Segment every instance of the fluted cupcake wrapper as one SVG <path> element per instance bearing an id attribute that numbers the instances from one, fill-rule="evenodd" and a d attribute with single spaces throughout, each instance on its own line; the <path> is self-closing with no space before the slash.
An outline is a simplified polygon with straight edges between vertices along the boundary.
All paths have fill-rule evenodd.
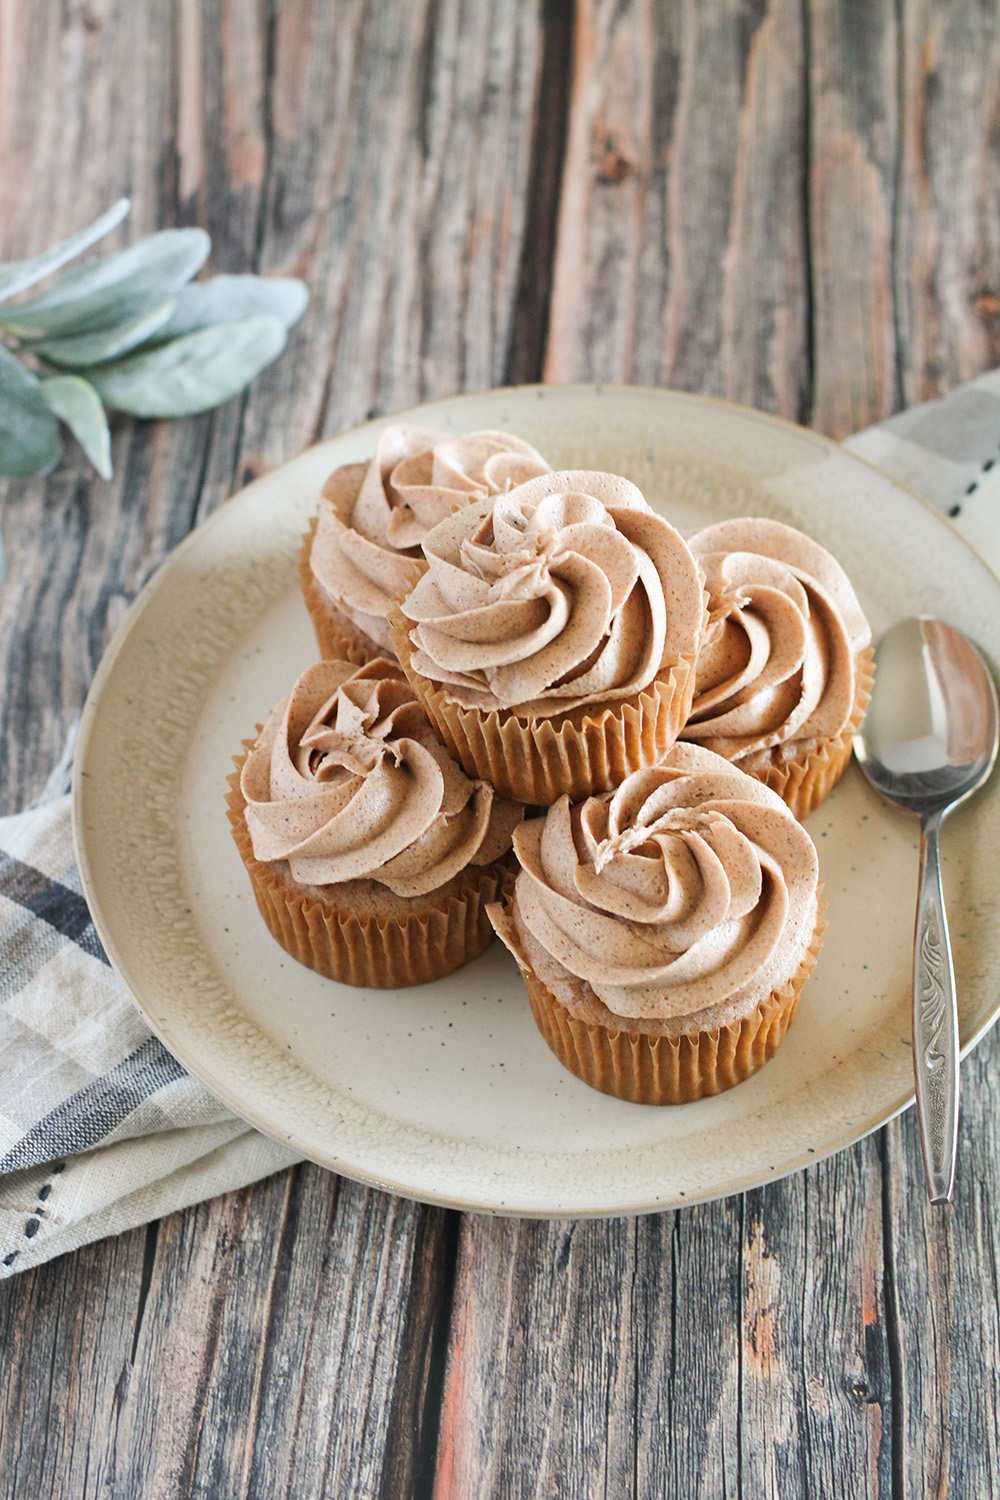
<path id="1" fill-rule="evenodd" d="M 658 1034 L 629 1030 L 625 1018 L 617 1031 L 578 1019 L 532 971 L 521 968 L 536 1024 L 553 1053 L 567 1069 L 591 1087 L 629 1102 L 658 1105 L 688 1103 L 726 1090 L 746 1080 L 773 1056 L 794 1018 L 802 988 L 816 964 L 825 931 L 824 902 L 818 902 L 817 921 L 808 951 L 793 978 L 763 1000 L 749 1017 L 727 1026 L 688 1034 Z"/>
<path id="2" fill-rule="evenodd" d="M 398 660 L 436 731 L 470 776 L 486 780 L 502 795 L 534 806 L 550 806 L 565 792 L 574 801 L 617 787 L 632 771 L 655 764 L 669 752 L 690 712 L 695 685 L 696 652 L 679 658 L 670 671 L 636 695 L 635 699 L 525 722 L 512 711 L 487 711 L 463 707 L 450 698 L 446 691 L 413 669 L 409 622 L 398 608 L 388 616 Z"/>
<path id="3" fill-rule="evenodd" d="M 321 658 L 341 660 L 360 667 L 380 657 L 393 657 L 389 647 L 383 647 L 357 626 L 351 618 L 334 603 L 316 578 L 311 565 L 311 551 L 318 523 L 317 515 L 304 537 L 299 556 L 299 577 L 301 590 L 316 635 Z"/>
<path id="4" fill-rule="evenodd" d="M 852 715 L 847 727 L 840 735 L 821 744 L 798 759 L 792 759 L 747 772 L 781 796 L 794 816 L 801 821 L 825 800 L 846 770 L 851 758 L 854 735 L 861 725 L 871 697 L 874 680 L 874 649 L 868 646 L 859 654 L 857 687 Z"/>
<path id="5" fill-rule="evenodd" d="M 239 786 L 245 755 L 235 758 L 236 770 L 228 779 L 227 811 L 235 843 L 247 868 L 261 915 L 275 940 L 298 962 L 338 982 L 372 988 L 400 988 L 440 979 L 480 955 L 495 935 L 486 913 L 487 906 L 513 889 L 514 871 L 505 860 L 466 868 L 436 906 L 427 909 L 428 898 L 420 898 L 421 910 L 402 916 L 379 917 L 352 912 L 347 902 L 338 907 L 335 886 L 323 899 L 285 879 L 269 864 L 255 859 L 245 816 L 245 800 Z M 244 741 L 245 752 L 255 742 Z"/>

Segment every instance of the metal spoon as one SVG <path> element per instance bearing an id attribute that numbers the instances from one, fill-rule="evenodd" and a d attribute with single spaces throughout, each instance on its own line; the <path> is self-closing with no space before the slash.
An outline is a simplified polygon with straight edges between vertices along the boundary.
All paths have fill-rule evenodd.
<path id="1" fill-rule="evenodd" d="M 998 701 L 994 682 L 979 652 L 958 630 L 938 619 L 920 617 L 907 620 L 889 630 L 877 644 L 875 689 L 863 726 L 854 739 L 855 754 L 868 781 L 887 801 L 919 815 L 922 828 L 913 969 L 913 1065 L 924 1163 L 931 1203 L 951 1199 L 957 1146 L 959 1040 L 954 974 L 939 864 L 939 830 L 947 813 L 981 786 L 993 768 L 998 746 Z"/>

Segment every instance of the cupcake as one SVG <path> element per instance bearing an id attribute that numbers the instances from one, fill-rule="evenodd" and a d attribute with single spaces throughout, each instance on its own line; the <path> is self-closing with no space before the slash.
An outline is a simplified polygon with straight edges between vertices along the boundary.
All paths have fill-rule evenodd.
<path id="1" fill-rule="evenodd" d="M 296 960 L 342 983 L 396 988 L 441 977 L 480 954 L 493 935 L 484 909 L 512 880 L 511 835 L 524 809 L 496 795 L 490 785 L 468 779 L 439 743 L 397 664 L 380 658 L 361 668 L 340 661 L 323 661 L 304 672 L 238 761 L 228 800 L 233 835 L 247 867 L 259 907 L 273 936 Z"/>
<path id="2" fill-rule="evenodd" d="M 432 526 L 471 501 L 501 492 L 549 469 L 536 449 L 511 434 L 487 430 L 459 436 L 417 427 L 394 425 L 383 429 L 372 462 L 338 467 L 324 486 L 318 516 L 304 540 L 300 561 L 300 581 L 322 655 L 360 663 L 393 652 L 386 617 L 391 606 L 415 581 L 424 567 L 419 545 Z"/>
<path id="3" fill-rule="evenodd" d="M 797 817 L 804 817 L 828 795 L 848 765 L 854 736 L 870 699 L 873 677 L 871 631 L 844 570 L 823 547 L 790 526 L 764 519 L 736 519 L 704 528 L 688 540 L 704 570 L 709 597 L 709 621 L 697 666 L 697 684 L 690 717 L 680 737 L 720 754 L 779 793 Z"/>
<path id="4" fill-rule="evenodd" d="M 772 1056 L 792 1020 L 803 984 L 814 966 L 821 942 L 822 923 L 817 853 L 808 835 L 776 794 L 719 757 L 695 745 L 677 744 L 662 765 L 633 773 L 617 790 L 572 806 L 564 796 L 543 816 L 524 822 L 513 834 L 520 871 L 508 902 L 490 906 L 490 919 L 521 968 L 537 1025 L 560 1061 L 587 1084 L 623 1099 L 650 1105 L 689 1102 L 741 1083 Z"/>
<path id="5" fill-rule="evenodd" d="M 700 568 L 677 530 L 650 509 L 636 486 L 616 475 L 568 470 L 535 478 L 500 496 L 475 502 L 439 523 L 421 542 L 428 566 L 391 618 L 396 653 L 432 722 L 467 770 L 518 801 L 547 806 L 565 792 L 574 800 L 616 785 L 632 771 L 665 756 L 690 710 L 696 660 L 706 617 Z"/>

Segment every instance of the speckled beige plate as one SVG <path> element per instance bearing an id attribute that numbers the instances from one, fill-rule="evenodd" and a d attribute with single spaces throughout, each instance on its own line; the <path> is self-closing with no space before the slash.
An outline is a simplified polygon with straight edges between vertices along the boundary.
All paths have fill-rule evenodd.
<path id="1" fill-rule="evenodd" d="M 876 1128 L 912 1099 L 908 1003 L 917 826 L 878 803 L 854 768 L 808 823 L 820 851 L 830 917 L 826 945 L 790 1033 L 774 1060 L 749 1082 L 718 1098 L 670 1110 L 629 1105 L 593 1092 L 562 1069 L 536 1033 L 516 967 L 498 944 L 467 969 L 434 986 L 372 994 L 326 982 L 288 959 L 264 929 L 228 830 L 223 796 L 231 755 L 316 652 L 296 581 L 296 553 L 323 480 L 334 466 L 371 455 L 380 424 L 371 424 L 313 449 L 246 489 L 178 547 L 136 601 L 100 667 L 86 707 L 77 757 L 74 804 L 77 844 L 85 891 L 108 954 L 154 1029 L 182 1062 L 245 1119 L 338 1172 L 420 1199 L 499 1212 L 578 1215 L 646 1211 L 735 1192 L 806 1165 Z M 702 398 L 641 389 L 524 388 L 429 404 L 406 419 L 456 430 L 507 427 L 539 446 L 554 465 L 615 469 L 637 482 L 654 505 L 683 527 L 741 513 L 763 513 L 801 527 L 835 552 L 853 579 L 876 633 L 917 610 L 941 614 L 969 633 L 995 665 L 1000 659 L 1000 583 L 951 528 L 911 494 L 826 440 L 764 416 Z M 1000 776 L 947 824 L 943 840 L 964 1048 L 974 1045 L 1000 1009 L 1000 910 L 995 895 L 1000 789 Z"/>

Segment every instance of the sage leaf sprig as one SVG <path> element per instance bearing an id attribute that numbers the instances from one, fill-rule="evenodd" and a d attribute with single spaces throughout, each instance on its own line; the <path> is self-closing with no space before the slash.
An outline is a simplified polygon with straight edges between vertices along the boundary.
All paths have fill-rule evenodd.
<path id="1" fill-rule="evenodd" d="M 291 278 L 221 275 L 194 283 L 212 248 L 208 233 L 198 228 L 166 230 L 149 236 L 123 250 L 92 259 L 63 273 L 43 292 L 10 306 L 10 300 L 61 269 L 125 219 L 131 204 L 123 198 L 89 227 L 33 259 L 0 266 L 0 475 L 22 477 L 50 472 L 62 454 L 61 422 L 71 431 L 103 479 L 112 477 L 107 410 L 149 418 L 186 416 L 211 409 L 234 396 L 283 351 L 288 332 L 306 308 L 308 293 L 303 283 Z"/>

